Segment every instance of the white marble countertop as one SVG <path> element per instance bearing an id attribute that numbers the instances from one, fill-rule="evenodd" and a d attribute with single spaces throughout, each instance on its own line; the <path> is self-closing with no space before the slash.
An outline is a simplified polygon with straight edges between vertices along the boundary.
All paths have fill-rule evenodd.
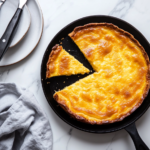
<path id="1" fill-rule="evenodd" d="M 143 33 L 149 42 L 150 40 L 150 4 L 150 0 L 39 0 L 43 12 L 44 18 L 44 30 L 42 38 L 37 48 L 31 55 L 21 62 L 17 64 L 8 67 L 0 68 L 0 82 L 14 82 L 22 86 L 30 89 L 34 93 L 42 108 L 44 110 L 48 117 L 52 127 L 54 141 L 53 142 L 53 150 L 117 150 L 130 150 L 135 149 L 132 141 L 128 134 L 123 130 L 115 133 L 105 134 L 96 134 L 86 133 L 73 128 L 61 120 L 53 111 L 48 104 L 42 90 L 40 79 L 40 68 L 43 55 L 50 41 L 54 36 L 57 32 L 69 23 L 77 19 L 85 16 L 94 15 L 110 15 L 115 16 L 121 18 L 130 23 Z M 150 108 L 136 123 L 139 133 L 146 144 L 150 147 L 150 137 L 149 139 L 150 131 Z"/>

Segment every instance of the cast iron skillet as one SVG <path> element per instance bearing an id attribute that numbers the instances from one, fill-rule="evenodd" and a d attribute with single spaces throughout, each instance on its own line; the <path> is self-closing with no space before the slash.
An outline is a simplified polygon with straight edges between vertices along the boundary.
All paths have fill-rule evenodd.
<path id="1" fill-rule="evenodd" d="M 139 119 L 146 111 L 149 108 L 150 104 L 150 93 L 139 108 L 133 113 L 122 121 L 111 124 L 103 125 L 92 125 L 79 122 L 70 117 L 57 103 L 53 98 L 53 93 L 54 95 L 55 90 L 62 89 L 66 86 L 67 86 L 88 75 L 75 75 L 67 77 L 65 76 L 58 77 L 54 77 L 49 79 L 46 79 L 46 64 L 48 60 L 49 55 L 53 46 L 56 44 L 60 43 L 68 52 L 76 58 L 88 68 L 93 71 L 90 73 L 94 72 L 92 68 L 88 62 L 78 48 L 74 43 L 68 36 L 68 32 L 69 34 L 75 27 L 89 23 L 94 23 L 94 22 L 98 23 L 103 22 L 112 23 L 120 28 L 121 28 L 130 33 L 139 41 L 144 48 L 148 55 L 150 56 L 150 46 L 147 40 L 146 39 L 138 30 L 128 23 L 120 19 L 113 17 L 107 16 L 103 16 L 97 15 L 99 16 L 90 16 L 79 19 L 71 23 L 65 27 L 60 31 L 57 34 L 52 40 L 46 50 L 42 61 L 41 70 L 41 79 L 44 93 L 46 97 L 49 104 L 56 114 L 63 120 L 70 125 L 80 130 L 93 133 L 108 133 L 124 129 L 129 133 L 134 142 L 135 146 L 137 150 L 147 150 L 149 149 L 145 144 L 140 137 L 138 133 L 135 125 L 135 121 Z"/>

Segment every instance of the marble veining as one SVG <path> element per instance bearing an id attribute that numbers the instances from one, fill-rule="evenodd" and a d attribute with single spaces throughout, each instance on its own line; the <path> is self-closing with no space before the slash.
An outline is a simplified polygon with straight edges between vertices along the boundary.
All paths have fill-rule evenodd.
<path id="1" fill-rule="evenodd" d="M 45 29 L 47 29 L 52 21 L 57 18 L 58 18 L 60 14 L 64 13 L 70 6 L 71 8 L 72 2 L 70 1 L 67 2 L 67 4 L 65 0 L 58 1 L 60 0 L 56 0 L 51 2 L 50 3 L 52 10 L 49 11 L 49 13 L 48 17 L 46 21 Z M 52 6 L 57 6 L 55 7 Z"/>
<path id="2" fill-rule="evenodd" d="M 35 90 L 37 94 L 41 85 L 40 82 L 40 80 L 38 79 L 33 80 L 28 86 L 27 88 L 28 90 L 31 86 L 35 85 L 36 89 L 37 90 Z"/>
<path id="3" fill-rule="evenodd" d="M 110 15 L 120 18 L 124 18 L 124 17 L 128 12 L 130 8 L 131 10 L 131 8 L 133 5 L 135 0 L 119 0 L 119 1 L 115 7 L 114 8 L 109 14 Z"/>
<path id="4" fill-rule="evenodd" d="M 70 128 L 69 133 L 68 131 L 69 137 L 69 138 L 66 145 L 66 150 L 69 150 L 68 146 L 69 148 L 69 143 L 71 139 L 73 130 L 73 128 Z"/>
<path id="5" fill-rule="evenodd" d="M 26 88 L 33 92 L 41 106 L 43 111 L 46 113 L 51 124 L 52 129 L 53 133 L 53 150 L 117 150 L 134 150 L 135 148 L 133 142 L 127 133 L 123 130 L 119 131 L 115 133 L 103 134 L 94 134 L 88 133 L 75 129 L 67 124 L 58 117 L 53 111 L 50 107 L 45 97 L 41 86 L 40 69 L 41 65 L 42 57 L 49 43 L 59 30 L 60 30 L 65 26 L 76 19 L 91 15 L 109 15 L 121 18 L 130 23 L 143 33 L 149 42 L 150 40 L 150 33 L 149 29 L 150 23 L 150 10 L 149 8 L 150 4 L 150 0 L 75 0 L 39 0 L 40 5 L 43 12 L 44 20 L 44 31 L 40 42 L 38 46 L 34 52 L 28 57 L 24 60 L 17 64 L 8 67 L 0 68 L 0 82 L 14 82 L 21 86 Z M 149 127 L 150 125 L 150 111 L 148 110 L 136 123 L 139 133 L 146 144 L 150 147 L 150 137 L 149 139 L 150 131 Z"/>
<path id="6" fill-rule="evenodd" d="M 116 132 L 113 137 L 112 137 L 110 142 L 107 148 L 105 149 L 108 150 L 112 150 L 112 146 L 111 148 L 112 144 L 112 143 L 114 139 L 117 134 Z"/>
<path id="7" fill-rule="evenodd" d="M 0 71 L 0 82 L 5 82 L 5 81 L 8 76 L 10 72 L 10 69 L 5 69 L 7 70 L 3 69 L 1 70 Z"/>

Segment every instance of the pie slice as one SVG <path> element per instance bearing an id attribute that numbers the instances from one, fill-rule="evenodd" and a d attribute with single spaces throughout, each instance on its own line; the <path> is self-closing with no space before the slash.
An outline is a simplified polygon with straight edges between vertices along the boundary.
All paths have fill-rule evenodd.
<path id="1" fill-rule="evenodd" d="M 84 26 L 75 28 L 73 32 L 69 35 L 74 41 L 94 68 L 96 72 L 59 91 L 54 94 L 54 99 L 59 103 L 62 108 L 77 120 L 91 124 L 98 124 L 111 123 L 123 120 L 127 116 L 133 112 L 140 106 L 147 95 L 149 90 L 150 77 L 149 60 L 148 56 L 144 49 L 136 39 L 132 35 L 125 31 L 112 24 L 106 23 L 93 23 Z"/>
<path id="2" fill-rule="evenodd" d="M 83 74 L 88 73 L 91 71 L 82 65 L 84 64 L 82 64 L 67 52 L 61 47 L 63 46 L 55 45 L 52 49 L 51 53 L 49 57 L 49 59 L 47 63 L 47 67 L 46 78 L 49 78 L 55 76 L 67 75 L 68 76 L 75 74 Z"/>

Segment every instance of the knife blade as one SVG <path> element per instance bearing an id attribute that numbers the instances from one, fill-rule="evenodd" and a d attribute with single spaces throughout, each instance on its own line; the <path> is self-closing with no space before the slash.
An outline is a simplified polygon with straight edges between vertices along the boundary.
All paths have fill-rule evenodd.
<path id="1" fill-rule="evenodd" d="M 15 35 L 15 34 L 17 27 L 18 24 L 22 13 L 22 10 L 27 1 L 28 0 L 20 0 L 19 5 L 13 17 L 9 23 L 1 39 L 0 40 L 0 61 L 8 49 L 11 43 L 13 38 Z"/>
<path id="2" fill-rule="evenodd" d="M 3 5 L 6 0 L 1 0 L 0 3 L 0 7 Z"/>

